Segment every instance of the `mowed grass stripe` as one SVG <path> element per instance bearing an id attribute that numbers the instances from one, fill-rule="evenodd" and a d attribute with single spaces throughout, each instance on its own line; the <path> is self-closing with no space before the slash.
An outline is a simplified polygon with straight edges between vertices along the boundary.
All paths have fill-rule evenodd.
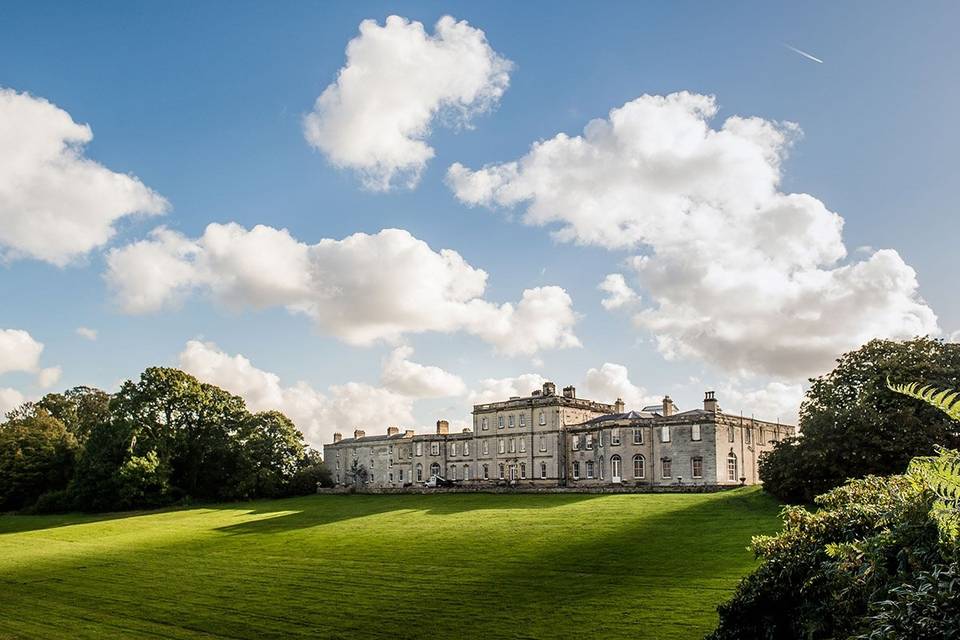
<path id="1" fill-rule="evenodd" d="M 321 496 L 117 516 L 0 517 L 0 637 L 112 637 L 229 638 L 340 637 L 414 638 L 442 634 L 459 637 L 573 637 L 590 632 L 604 637 L 687 638 L 700 636 L 715 624 L 715 607 L 755 563 L 746 548 L 751 535 L 775 531 L 779 506 L 754 489 L 717 494 L 691 495 L 541 495 Z"/>

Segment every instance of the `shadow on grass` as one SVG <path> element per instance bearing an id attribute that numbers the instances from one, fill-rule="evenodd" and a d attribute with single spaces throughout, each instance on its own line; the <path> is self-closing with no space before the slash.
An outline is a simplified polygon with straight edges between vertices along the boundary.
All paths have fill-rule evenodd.
<path id="1" fill-rule="evenodd" d="M 39 620 L 58 619 L 66 625 L 79 624 L 88 634 L 134 627 L 111 626 L 139 624 L 146 631 L 181 637 L 211 633 L 238 638 L 334 637 L 619 637 L 670 639 L 702 637 L 715 622 L 714 606 L 728 596 L 737 580 L 753 566 L 746 547 L 752 534 L 767 532 L 776 526 L 776 502 L 758 492 L 740 490 L 724 494 L 618 496 L 589 494 L 533 495 L 446 494 L 423 496 L 320 496 L 208 507 L 238 512 L 237 518 L 260 518 L 216 529 L 231 535 L 145 548 L 112 550 L 97 559 L 96 574 L 72 559 L 25 567 L 6 576 L 9 614 L 19 611 Z M 347 540 L 333 553 L 323 544 L 304 545 L 312 536 L 261 538 L 259 534 L 300 530 L 334 522 L 404 511 L 443 516 L 482 511 L 483 525 L 465 530 L 472 538 L 458 540 L 455 526 L 441 521 L 445 538 L 403 540 L 398 525 L 373 530 L 368 542 L 348 539 L 355 531 L 333 534 Z M 510 523 L 513 510 L 553 509 L 589 502 L 588 506 L 570 511 L 546 511 L 534 537 L 529 528 Z M 436 524 L 428 522 L 417 531 L 423 537 Z"/>
<path id="2" fill-rule="evenodd" d="M 239 515 L 247 519 L 251 515 L 263 517 L 217 528 L 217 531 L 233 535 L 270 534 L 319 526 L 352 519 L 400 511 L 416 511 L 432 515 L 450 515 L 481 510 L 540 509 L 556 508 L 598 498 L 599 494 L 497 494 L 440 493 L 424 495 L 378 495 L 364 494 L 321 496 L 311 496 L 290 501 L 290 507 L 300 507 L 299 510 L 284 509 L 284 501 L 271 501 L 267 510 L 254 509 Z"/>

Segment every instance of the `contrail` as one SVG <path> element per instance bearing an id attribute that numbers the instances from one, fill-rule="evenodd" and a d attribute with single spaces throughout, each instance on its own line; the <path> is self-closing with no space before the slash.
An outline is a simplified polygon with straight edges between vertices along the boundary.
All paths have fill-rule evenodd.
<path id="1" fill-rule="evenodd" d="M 806 52 L 792 46 L 784 42 L 784 46 L 794 52 L 808 59 L 823 65 L 824 61 Z"/>

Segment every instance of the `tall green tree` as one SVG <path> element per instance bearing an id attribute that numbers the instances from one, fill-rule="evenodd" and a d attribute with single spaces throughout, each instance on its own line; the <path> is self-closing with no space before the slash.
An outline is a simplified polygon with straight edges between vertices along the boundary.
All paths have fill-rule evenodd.
<path id="1" fill-rule="evenodd" d="M 72 472 L 77 445 L 76 439 L 61 422 L 44 409 L 33 405 L 29 405 L 11 413 L 11 418 L 0 426 L 0 511 L 21 509 L 30 506 L 42 495 L 48 492 L 61 490 L 66 487 Z"/>
<path id="2" fill-rule="evenodd" d="M 99 389 L 85 386 L 78 386 L 61 393 L 51 393 L 44 396 L 37 404 L 63 423 L 67 430 L 73 434 L 79 444 L 83 445 L 92 430 L 98 425 L 106 423 L 110 420 L 110 412 L 109 408 L 110 398 L 109 394 Z"/>
<path id="3" fill-rule="evenodd" d="M 242 399 L 212 385 L 202 383 L 192 376 L 177 369 L 154 367 L 144 371 L 138 382 L 126 381 L 110 404 L 114 420 L 132 434 L 131 453 L 140 457 L 155 452 L 161 466 L 170 470 L 170 484 L 174 495 L 208 499 L 218 498 L 237 465 L 238 452 L 234 440 L 249 416 Z"/>
<path id="4" fill-rule="evenodd" d="M 812 380 L 800 413 L 801 437 L 783 440 L 760 462 L 760 476 L 767 491 L 788 502 L 810 502 L 815 496 L 840 485 L 847 479 L 904 472 L 912 457 L 933 454 L 937 445 L 956 447 L 960 442 L 956 426 L 941 412 L 892 391 L 886 385 L 887 378 L 906 381 L 921 380 L 941 387 L 960 388 L 960 345 L 923 338 L 907 341 L 873 340 L 857 350 L 843 355 L 830 373 Z"/>
<path id="5" fill-rule="evenodd" d="M 243 424 L 238 435 L 239 456 L 240 462 L 233 483 L 238 497 L 274 497 L 282 494 L 293 477 L 301 467 L 305 457 L 305 447 L 302 435 L 289 418 L 277 411 L 268 411 L 251 415 Z"/>

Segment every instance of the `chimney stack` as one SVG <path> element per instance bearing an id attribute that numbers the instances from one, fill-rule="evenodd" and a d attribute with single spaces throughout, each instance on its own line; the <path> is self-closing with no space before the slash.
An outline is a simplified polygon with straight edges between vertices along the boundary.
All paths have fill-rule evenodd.
<path id="1" fill-rule="evenodd" d="M 387 428 L 387 436 L 391 436 L 395 435 L 399 433 L 399 428 L 395 426 L 391 426 Z"/>
<path id="2" fill-rule="evenodd" d="M 413 437 L 415 432 L 411 429 L 407 429 L 404 433 L 404 438 L 411 438 Z"/>
<path id="3" fill-rule="evenodd" d="M 545 382 L 542 387 L 542 396 L 554 396 L 556 392 L 556 388 L 554 382 Z"/>
<path id="4" fill-rule="evenodd" d="M 667 417 L 673 415 L 675 410 L 675 406 L 672 400 L 668 394 L 663 398 L 662 405 L 662 416 Z"/>
<path id="5" fill-rule="evenodd" d="M 354 438 L 356 439 L 363 438 L 365 435 L 365 431 L 361 429 L 355 429 L 354 434 Z"/>
<path id="6" fill-rule="evenodd" d="M 436 425 L 437 431 L 435 432 L 439 435 L 445 435 L 449 433 L 449 422 L 445 420 L 437 420 Z"/>
<path id="7" fill-rule="evenodd" d="M 336 443 L 340 442 L 342 439 L 342 434 L 339 432 L 335 432 L 333 435 L 333 442 Z"/>
<path id="8" fill-rule="evenodd" d="M 617 398 L 614 404 L 615 413 L 619 414 L 624 413 L 625 409 L 625 405 L 622 398 Z"/>
<path id="9" fill-rule="evenodd" d="M 717 412 L 719 408 L 718 407 L 718 403 L 715 397 L 715 391 L 706 391 L 703 403 L 704 405 L 704 410 L 710 412 Z"/>
<path id="10" fill-rule="evenodd" d="M 563 388 L 563 395 L 564 397 L 573 399 L 576 398 L 576 390 L 574 386 L 570 385 Z"/>

